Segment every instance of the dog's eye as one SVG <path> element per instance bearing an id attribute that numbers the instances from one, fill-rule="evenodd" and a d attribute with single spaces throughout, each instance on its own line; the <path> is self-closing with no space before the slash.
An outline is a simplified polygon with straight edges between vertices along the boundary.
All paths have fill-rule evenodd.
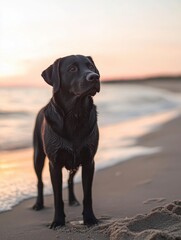
<path id="1" fill-rule="evenodd" d="M 91 63 L 90 65 L 89 63 L 88 68 L 93 71 L 95 69 L 93 65 Z"/>
<path id="2" fill-rule="evenodd" d="M 76 72 L 78 69 L 78 67 L 76 66 L 72 66 L 67 70 L 70 72 Z"/>

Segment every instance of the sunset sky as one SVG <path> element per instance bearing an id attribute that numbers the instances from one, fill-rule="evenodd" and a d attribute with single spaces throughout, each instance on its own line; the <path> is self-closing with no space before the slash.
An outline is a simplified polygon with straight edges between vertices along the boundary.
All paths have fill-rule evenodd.
<path id="1" fill-rule="evenodd" d="M 94 59 L 103 79 L 112 79 L 141 77 L 160 74 L 181 74 L 181 0 L 93 0 L 89 1 L 83 0 L 33 0 L 29 1 L 17 0 L 2 0 L 0 11 L 0 85 L 41 85 L 42 81 L 40 74 L 47 67 L 57 58 L 72 54 L 76 54 L 91 55 Z"/>

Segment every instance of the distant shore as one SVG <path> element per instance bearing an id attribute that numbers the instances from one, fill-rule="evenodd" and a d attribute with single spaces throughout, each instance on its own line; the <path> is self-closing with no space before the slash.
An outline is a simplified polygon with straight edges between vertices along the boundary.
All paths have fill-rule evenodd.
<path id="1" fill-rule="evenodd" d="M 5 212 L 0 214 L 0 235 L 2 240 L 12 240 L 16 239 L 21 240 L 46 240 L 53 239 L 76 240 L 94 239 L 94 240 L 147 239 L 181 239 L 181 201 L 172 202 L 181 199 L 180 187 L 181 175 L 181 163 L 180 159 L 181 153 L 180 143 L 181 139 L 181 129 L 180 127 L 181 117 L 178 112 L 178 117 L 165 124 L 153 132 L 138 139 L 137 146 L 158 147 L 162 149 L 160 152 L 145 156 L 137 157 L 129 161 L 124 162 L 103 170 L 96 172 L 94 182 L 93 191 L 94 207 L 96 215 L 100 221 L 99 225 L 92 228 L 86 228 L 75 221 L 82 220 L 82 206 L 74 208 L 69 207 L 67 203 L 67 189 L 64 190 L 65 202 L 65 208 L 67 224 L 64 228 L 54 231 L 47 228 L 53 216 L 53 201 L 52 196 L 46 196 L 45 201 L 46 208 L 42 211 L 38 212 L 34 212 L 31 208 L 35 200 L 34 198 L 22 202 L 11 211 Z M 139 84 L 146 84 L 152 87 L 161 88 L 170 91 L 181 93 L 181 80 L 161 80 L 157 81 L 153 80 L 140 81 Z M 82 188 L 81 184 L 76 184 L 75 189 L 78 198 L 81 203 L 82 195 Z M 26 158 L 31 159 L 31 152 Z M 134 81 L 135 85 L 139 83 Z"/>
<path id="2" fill-rule="evenodd" d="M 146 78 L 134 79 L 110 80 L 102 81 L 102 84 L 123 84 L 121 85 L 128 84 L 136 84 L 149 86 L 157 88 L 159 88 L 174 92 L 180 92 L 181 80 L 181 76 L 163 76 L 159 77 L 154 77 Z"/>
<path id="3" fill-rule="evenodd" d="M 162 83 L 166 81 L 181 81 L 181 75 L 160 75 L 156 76 L 145 77 L 135 78 L 129 78 L 107 79 L 106 79 L 101 82 L 106 84 L 113 83 L 123 83 L 123 84 L 127 82 L 128 83 L 140 83 L 149 82 L 147 83 L 155 82 L 162 81 Z"/>

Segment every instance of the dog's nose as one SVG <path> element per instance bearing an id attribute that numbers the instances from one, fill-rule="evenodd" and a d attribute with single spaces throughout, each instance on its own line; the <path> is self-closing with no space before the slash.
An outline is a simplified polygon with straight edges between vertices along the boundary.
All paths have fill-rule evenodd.
<path id="1" fill-rule="evenodd" d="M 98 82 L 100 77 L 98 74 L 94 73 L 90 72 L 92 73 L 88 73 L 86 76 L 86 80 L 92 82 Z"/>

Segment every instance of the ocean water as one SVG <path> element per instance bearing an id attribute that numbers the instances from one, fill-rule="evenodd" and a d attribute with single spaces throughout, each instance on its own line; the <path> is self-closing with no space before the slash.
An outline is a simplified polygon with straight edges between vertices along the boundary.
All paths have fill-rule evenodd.
<path id="1" fill-rule="evenodd" d="M 179 94 L 167 92 L 168 91 L 145 86 L 129 84 L 102 84 L 100 93 L 95 96 L 94 99 L 98 112 L 98 122 L 100 130 L 100 142 L 98 152 L 96 156 L 96 170 L 111 166 L 119 162 L 127 160 L 133 157 L 145 154 L 152 154 L 162 150 L 159 148 L 147 148 L 140 146 L 135 146 L 136 139 L 140 136 L 151 131 L 158 127 L 164 122 L 173 118 L 180 112 L 181 102 L 181 98 Z M 1 88 L 0 91 L 0 181 L 0 211 L 8 210 L 22 200 L 36 195 L 36 178 L 33 171 L 32 154 L 32 134 L 36 115 L 39 109 L 49 101 L 52 91 L 48 86 L 47 88 Z M 45 194 L 50 194 L 52 191 L 47 164 L 43 174 L 45 185 Z M 64 186 L 66 186 L 68 172 L 64 170 Z M 76 177 L 76 182 L 81 181 L 80 172 Z M 21 149 L 24 149 L 23 154 Z"/>

